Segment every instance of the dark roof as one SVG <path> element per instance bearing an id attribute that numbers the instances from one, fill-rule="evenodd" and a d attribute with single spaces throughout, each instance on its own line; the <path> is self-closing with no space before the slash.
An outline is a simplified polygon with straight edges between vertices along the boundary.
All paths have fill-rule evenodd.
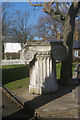
<path id="1" fill-rule="evenodd" d="M 73 48 L 76 49 L 80 49 L 80 40 L 77 40 L 73 42 Z"/>
<path id="2" fill-rule="evenodd" d="M 63 39 L 57 40 L 59 39 L 48 39 L 45 41 L 54 42 L 58 42 L 62 43 L 63 41 Z"/>
<path id="3" fill-rule="evenodd" d="M 2 37 L 2 42 L 9 43 L 19 43 L 23 42 L 24 44 L 24 42 L 21 38 L 21 40 L 17 37 Z"/>

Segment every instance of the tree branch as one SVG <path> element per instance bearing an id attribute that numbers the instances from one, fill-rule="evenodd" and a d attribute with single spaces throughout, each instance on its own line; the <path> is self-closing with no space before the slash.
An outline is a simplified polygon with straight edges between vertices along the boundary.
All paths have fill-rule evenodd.
<path id="1" fill-rule="evenodd" d="M 68 10 L 67 16 L 70 16 L 70 18 L 75 18 L 78 14 L 78 13 L 80 10 L 80 1 L 78 2 L 73 2 L 71 6 L 70 7 L 69 12 Z M 73 12 L 72 13 L 72 11 L 73 11 Z"/>
<path id="2" fill-rule="evenodd" d="M 57 12 L 58 10 L 59 14 L 61 14 L 62 16 L 62 14 L 59 8 L 58 2 L 56 2 Z"/>
<path id="3" fill-rule="evenodd" d="M 41 4 L 32 4 L 30 1 L 32 0 L 28 0 L 30 5 L 32 6 L 36 6 L 34 7 L 39 6 L 43 6 L 43 4 L 39 3 Z"/>
<path id="4" fill-rule="evenodd" d="M 65 15 L 63 15 L 59 8 L 58 2 L 56 2 L 56 5 L 58 13 L 65 18 Z"/>
<path id="5" fill-rule="evenodd" d="M 51 11 L 53 12 L 50 14 L 52 18 L 61 23 L 64 24 L 64 20 L 60 14 L 55 14 L 55 11 Z"/>
<path id="6" fill-rule="evenodd" d="M 59 22 L 62 22 L 60 23 L 64 24 L 64 20 L 65 20 L 63 16 L 59 14 L 56 14 L 56 11 L 53 10 L 52 5 L 54 2 L 52 2 L 54 0 L 51 0 L 51 2 L 45 2 L 44 4 L 32 4 L 30 1 L 30 0 L 29 1 L 29 3 L 30 5 L 35 6 L 43 6 L 43 12 L 48 13 L 51 17 Z"/>
<path id="7" fill-rule="evenodd" d="M 54 4 L 53 0 L 51 0 L 50 3 L 50 5 Z"/>

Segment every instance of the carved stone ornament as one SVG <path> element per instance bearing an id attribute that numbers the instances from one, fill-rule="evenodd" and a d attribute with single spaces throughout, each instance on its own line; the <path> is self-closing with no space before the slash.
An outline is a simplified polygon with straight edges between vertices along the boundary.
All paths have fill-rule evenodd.
<path id="1" fill-rule="evenodd" d="M 33 51 L 28 51 L 24 49 L 23 49 L 22 53 L 22 57 L 24 61 L 28 64 L 34 59 L 34 55 Z"/>

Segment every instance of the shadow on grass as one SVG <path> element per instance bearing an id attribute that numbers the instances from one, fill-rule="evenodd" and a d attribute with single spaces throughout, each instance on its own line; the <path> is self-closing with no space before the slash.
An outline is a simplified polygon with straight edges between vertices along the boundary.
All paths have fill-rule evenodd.
<path id="1" fill-rule="evenodd" d="M 29 67 L 25 66 L 16 68 L 8 69 L 2 69 L 2 84 L 4 85 L 10 82 L 12 82 L 18 80 L 23 79 L 27 77 L 29 77 Z"/>

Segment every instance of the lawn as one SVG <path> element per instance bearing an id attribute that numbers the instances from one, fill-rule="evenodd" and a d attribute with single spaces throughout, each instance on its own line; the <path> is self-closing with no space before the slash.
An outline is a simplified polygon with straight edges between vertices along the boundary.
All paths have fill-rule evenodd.
<path id="1" fill-rule="evenodd" d="M 26 66 L 22 65 L 3 65 L 2 68 L 2 85 L 7 87 L 12 90 L 17 90 L 15 89 L 21 88 L 26 86 L 27 88 L 29 85 L 29 80 L 30 82 L 29 77 L 29 65 Z"/>
<path id="2" fill-rule="evenodd" d="M 57 79 L 60 79 L 60 75 L 61 63 L 57 63 L 56 65 L 56 69 Z M 72 68 L 72 75 L 74 70 L 75 70 L 76 64 L 77 63 L 73 63 Z"/>
<path id="3" fill-rule="evenodd" d="M 2 69 L 11 69 L 15 68 L 24 67 L 24 65 L 4 65 L 3 64 Z M 29 66 L 28 65 L 28 67 L 29 67 Z"/>
<path id="4" fill-rule="evenodd" d="M 29 77 L 25 78 L 20 80 L 18 80 L 11 82 L 10 82 L 4 85 L 6 87 L 10 89 L 11 90 L 15 90 L 19 88 L 26 87 L 28 88 L 29 84 L 29 80 L 30 82 Z"/>
<path id="5" fill-rule="evenodd" d="M 19 89 L 17 88 L 27 87 L 28 89 L 30 79 L 29 81 L 29 65 L 23 66 L 25 65 L 3 65 L 2 68 L 2 85 L 9 88 L 9 89 L 14 90 Z M 59 63 L 57 64 L 56 64 L 57 78 L 58 79 L 60 79 L 60 72 L 61 64 Z M 75 62 L 73 65 L 72 71 L 74 71 L 76 64 Z"/>

